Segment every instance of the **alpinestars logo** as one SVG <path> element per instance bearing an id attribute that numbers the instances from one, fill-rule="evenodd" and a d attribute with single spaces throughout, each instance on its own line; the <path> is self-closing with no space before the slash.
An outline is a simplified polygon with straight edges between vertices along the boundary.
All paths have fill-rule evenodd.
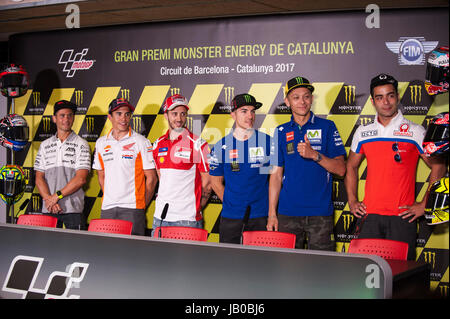
<path id="1" fill-rule="evenodd" d="M 78 70 L 86 70 L 90 69 L 93 65 L 95 61 L 93 60 L 87 60 L 83 58 L 87 55 L 89 48 L 84 48 L 81 52 L 75 53 L 73 49 L 68 49 L 63 51 L 61 55 L 58 63 L 64 65 L 63 70 L 66 74 L 66 78 L 72 78 Z"/>
<path id="2" fill-rule="evenodd" d="M 80 299 L 79 295 L 68 295 L 71 288 L 77 286 L 83 279 L 87 271 L 89 264 L 83 263 L 75 262 L 67 266 L 67 272 L 55 271 L 50 274 L 44 289 L 39 289 L 34 286 L 44 260 L 44 258 L 19 255 L 14 258 L 12 262 L 2 288 L 2 291 L 20 294 L 22 299 Z"/>

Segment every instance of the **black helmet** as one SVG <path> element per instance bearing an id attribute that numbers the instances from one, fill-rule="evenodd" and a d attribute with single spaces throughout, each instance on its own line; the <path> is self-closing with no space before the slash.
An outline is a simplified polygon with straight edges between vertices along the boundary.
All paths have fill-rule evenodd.
<path id="1" fill-rule="evenodd" d="M 28 142 L 29 134 L 29 129 L 28 125 L 26 121 L 22 116 L 15 114 L 9 114 L 0 120 L 0 144 L 5 147 L 13 150 L 14 151 L 21 151 L 25 147 Z"/>
<path id="2" fill-rule="evenodd" d="M 2 95 L 13 98 L 19 97 L 25 95 L 28 89 L 28 74 L 22 66 L 17 66 L 13 64 L 9 64 L 0 74 L 0 90 Z"/>
<path id="3" fill-rule="evenodd" d="M 441 47 L 432 51 L 427 60 L 425 81 L 424 85 L 429 95 L 441 94 L 447 92 L 449 88 L 449 50 L 448 46 L 444 47 Z"/>
<path id="4" fill-rule="evenodd" d="M 439 114 L 432 118 L 428 126 L 425 137 L 423 141 L 423 147 L 426 154 L 431 156 L 438 155 L 444 155 L 448 153 L 449 147 L 449 112 L 444 112 Z"/>

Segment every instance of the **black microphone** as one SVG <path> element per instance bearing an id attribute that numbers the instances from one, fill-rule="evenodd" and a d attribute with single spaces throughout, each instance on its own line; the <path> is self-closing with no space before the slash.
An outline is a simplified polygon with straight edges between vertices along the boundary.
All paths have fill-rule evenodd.
<path id="1" fill-rule="evenodd" d="M 168 211 L 169 205 L 170 204 L 166 203 L 161 214 L 161 218 L 160 222 L 159 231 L 158 237 L 161 238 L 162 233 L 161 232 L 161 228 L 163 220 L 165 219 Z"/>
<path id="2" fill-rule="evenodd" d="M 243 241 L 243 234 L 245 227 L 248 223 L 249 218 L 251 209 L 251 207 L 249 204 L 246 209 L 246 211 L 244 217 L 242 221 L 243 223 L 241 233 L 241 245 Z"/>

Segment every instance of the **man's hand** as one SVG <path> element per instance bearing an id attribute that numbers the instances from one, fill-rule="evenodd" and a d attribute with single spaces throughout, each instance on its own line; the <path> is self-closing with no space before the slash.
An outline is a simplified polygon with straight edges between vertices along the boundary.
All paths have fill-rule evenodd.
<path id="1" fill-rule="evenodd" d="M 45 206 L 50 213 L 59 213 L 63 211 L 58 203 L 59 199 L 58 195 L 54 194 L 44 198 L 43 198 L 45 205 Z"/>
<path id="2" fill-rule="evenodd" d="M 349 200 L 349 205 L 350 211 L 355 217 L 360 218 L 366 215 L 366 205 L 362 202 L 356 201 L 350 202 Z"/>
<path id="3" fill-rule="evenodd" d="M 307 134 L 305 134 L 304 137 L 304 142 L 299 142 L 297 145 L 297 150 L 302 157 L 304 158 L 311 159 L 315 159 L 317 158 L 317 154 L 318 152 L 313 149 L 312 148 L 310 143 L 307 137 Z"/>
<path id="4" fill-rule="evenodd" d="M 410 224 L 412 222 L 424 214 L 425 207 L 426 203 L 419 203 L 415 202 L 415 203 L 409 206 L 400 206 L 399 209 L 407 209 L 398 215 L 402 217 L 402 219 L 406 219 L 412 217 L 409 221 Z"/>
<path id="5" fill-rule="evenodd" d="M 269 215 L 268 218 L 266 227 L 267 231 L 278 231 L 278 220 L 276 215 Z"/>

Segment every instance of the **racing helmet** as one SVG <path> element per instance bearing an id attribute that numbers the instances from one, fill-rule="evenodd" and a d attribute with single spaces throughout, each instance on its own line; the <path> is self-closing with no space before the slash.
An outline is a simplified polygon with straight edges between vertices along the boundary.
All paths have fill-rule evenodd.
<path id="1" fill-rule="evenodd" d="M 13 150 L 14 151 L 21 151 L 25 146 L 28 142 L 29 134 L 29 129 L 28 125 L 26 121 L 22 116 L 15 114 L 9 114 L 0 120 L 0 144 L 5 147 Z"/>
<path id="2" fill-rule="evenodd" d="M 25 175 L 21 167 L 17 165 L 4 165 L 0 170 L 0 196 L 3 201 L 8 204 L 13 204 L 20 200 L 24 194 L 26 183 Z"/>
<path id="3" fill-rule="evenodd" d="M 21 66 L 17 66 L 13 64 L 9 64 L 5 69 L 1 71 L 0 76 L 0 88 L 1 94 L 7 97 L 16 98 L 25 95 L 28 89 L 28 74 L 25 69 Z"/>
<path id="4" fill-rule="evenodd" d="M 425 88 L 429 95 L 434 95 L 444 93 L 448 91 L 449 87 L 449 46 L 444 46 L 446 47 L 441 47 L 432 51 L 427 60 L 425 82 Z"/>
<path id="5" fill-rule="evenodd" d="M 449 112 L 440 113 L 430 120 L 423 143 L 423 147 L 426 154 L 431 156 L 438 155 L 444 155 L 448 153 L 449 147 Z"/>
<path id="6" fill-rule="evenodd" d="M 425 216 L 428 225 L 435 225 L 444 223 L 449 221 L 449 177 L 444 177 L 439 180 L 433 183 L 430 189 L 425 210 Z"/>

